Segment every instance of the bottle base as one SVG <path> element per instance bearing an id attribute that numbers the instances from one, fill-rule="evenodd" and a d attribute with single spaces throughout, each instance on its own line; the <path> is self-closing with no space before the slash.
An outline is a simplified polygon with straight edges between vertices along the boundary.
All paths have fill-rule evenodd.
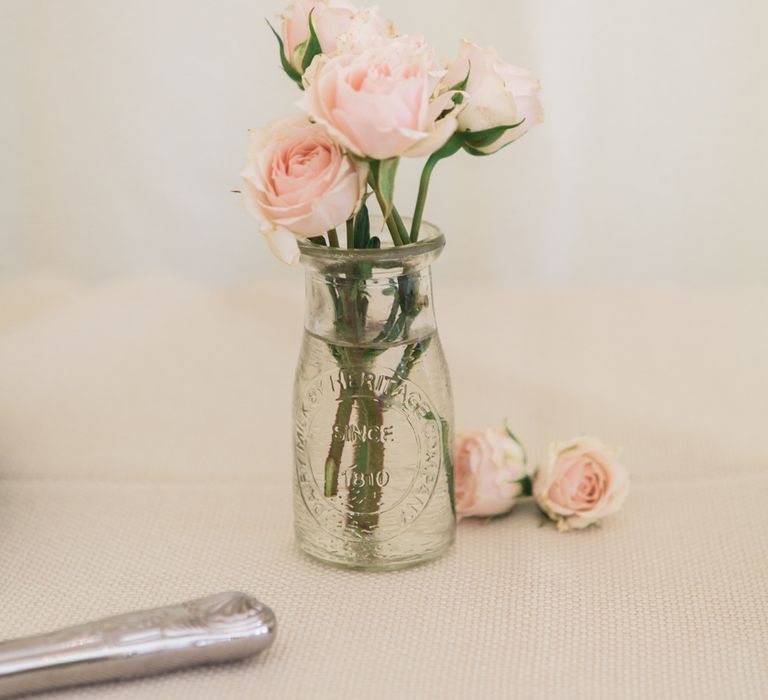
<path id="1" fill-rule="evenodd" d="M 346 547 L 343 554 L 317 550 L 308 542 L 297 541 L 298 549 L 305 555 L 317 562 L 336 568 L 340 568 L 367 571 L 391 571 L 411 568 L 437 559 L 446 554 L 454 542 L 455 538 L 453 534 L 437 546 L 416 554 L 404 554 L 400 556 L 381 556 L 371 544 L 361 543 L 357 546 Z"/>

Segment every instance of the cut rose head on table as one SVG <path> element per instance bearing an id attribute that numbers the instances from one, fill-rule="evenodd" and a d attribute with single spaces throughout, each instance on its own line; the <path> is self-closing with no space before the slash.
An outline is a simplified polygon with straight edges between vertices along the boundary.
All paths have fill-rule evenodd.
<path id="1" fill-rule="evenodd" d="M 619 511 L 627 498 L 630 485 L 627 469 L 618 459 L 618 453 L 596 438 L 587 436 L 551 444 L 546 458 L 537 469 L 528 470 L 526 453 L 521 443 L 508 429 L 489 428 L 458 435 L 455 450 L 456 507 L 459 517 L 495 517 L 507 514 L 521 498 L 532 495 L 541 512 L 556 523 L 559 531 L 579 530 L 598 525 L 602 519 Z"/>
<path id="2" fill-rule="evenodd" d="M 531 494 L 531 483 L 526 454 L 521 444 L 510 431 L 496 428 L 488 428 L 484 430 L 460 434 L 457 438 L 456 454 L 454 460 L 456 505 L 458 517 L 487 516 L 497 516 L 509 512 L 520 498 Z"/>
<path id="3" fill-rule="evenodd" d="M 548 455 L 536 474 L 533 491 L 538 505 L 546 515 L 557 523 L 558 530 L 564 531 L 589 527 L 621 509 L 627 497 L 630 484 L 627 470 L 618 460 L 617 452 L 592 437 L 583 437 L 561 443 L 554 443 L 550 446 Z"/>

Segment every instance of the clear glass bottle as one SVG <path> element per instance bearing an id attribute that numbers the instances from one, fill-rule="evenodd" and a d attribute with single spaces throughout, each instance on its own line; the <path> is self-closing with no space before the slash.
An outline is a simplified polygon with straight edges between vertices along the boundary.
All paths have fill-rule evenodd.
<path id="1" fill-rule="evenodd" d="M 301 549 L 317 559 L 342 566 L 370 569 L 401 568 L 443 555 L 455 538 L 452 449 L 453 433 L 453 407 L 449 374 L 435 322 L 430 267 L 445 245 L 441 231 L 424 223 L 421 241 L 406 246 L 348 250 L 321 246 L 308 241 L 301 242 L 301 259 L 306 268 L 306 308 L 304 337 L 297 369 L 294 394 L 294 510 L 296 538 Z"/>

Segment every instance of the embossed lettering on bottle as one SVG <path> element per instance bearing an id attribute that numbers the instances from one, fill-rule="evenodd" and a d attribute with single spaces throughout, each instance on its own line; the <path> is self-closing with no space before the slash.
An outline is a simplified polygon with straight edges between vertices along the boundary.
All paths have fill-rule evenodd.
<path id="1" fill-rule="evenodd" d="M 309 386 L 302 404 L 297 433 L 305 437 L 297 442 L 297 468 L 302 497 L 320 526 L 332 534 L 351 539 L 359 539 L 359 535 L 350 530 L 339 515 L 365 515 L 375 511 L 379 516 L 379 525 L 391 537 L 417 517 L 426 504 L 434 487 L 440 467 L 441 426 L 425 394 L 411 381 L 403 379 L 390 370 L 376 372 L 332 370 L 321 375 Z M 346 459 L 339 473 L 339 487 L 334 497 L 324 497 L 325 461 L 321 453 L 318 459 L 307 447 L 307 438 L 311 443 L 331 434 L 344 441 Z M 383 425 L 371 425 L 359 420 L 360 411 L 356 411 L 357 419 L 342 427 L 332 424 L 336 413 L 327 409 L 329 398 L 335 402 L 352 399 L 356 406 L 361 401 L 374 402 L 385 416 Z M 407 455 L 407 464 L 401 465 L 394 477 L 387 467 L 369 472 L 356 458 L 356 448 L 371 442 Z M 375 498 L 355 499 L 352 490 L 365 487 L 377 490 Z"/>

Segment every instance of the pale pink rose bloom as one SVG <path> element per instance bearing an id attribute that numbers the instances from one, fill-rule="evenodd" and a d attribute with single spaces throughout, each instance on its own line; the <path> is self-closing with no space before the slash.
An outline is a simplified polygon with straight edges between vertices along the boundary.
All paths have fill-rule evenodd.
<path id="1" fill-rule="evenodd" d="M 457 439 L 454 465 L 456 508 L 459 517 L 490 516 L 505 513 L 513 507 L 523 491 L 522 481 L 528 474 L 524 453 L 520 445 L 500 429 L 489 428 L 485 430 L 460 434 Z"/>
<path id="2" fill-rule="evenodd" d="M 297 0 L 282 13 L 282 34 L 286 55 L 293 66 L 301 72 L 305 46 L 310 37 L 309 17 L 311 12 L 312 20 L 323 54 L 336 52 L 341 37 L 356 36 L 362 41 L 372 37 L 394 35 L 394 29 L 392 24 L 379 17 L 377 8 L 358 9 L 354 4 L 345 0 Z"/>
<path id="3" fill-rule="evenodd" d="M 627 469 L 618 462 L 616 452 L 593 437 L 581 437 L 565 443 L 553 443 L 550 447 L 547 461 L 539 470 L 534 480 L 534 495 L 540 507 L 551 519 L 556 520 L 559 530 L 582 529 L 621 509 L 629 490 L 629 479 Z"/>
<path id="4" fill-rule="evenodd" d="M 334 137 L 346 148 L 359 156 L 379 160 L 403 156 L 427 156 L 442 146 L 457 129 L 456 109 L 450 92 L 436 96 L 436 91 L 444 72 L 440 70 L 433 51 L 423 40 L 411 37 L 397 37 L 354 53 L 318 57 L 304 75 L 305 93 L 300 104 L 314 120 L 325 125 Z M 447 110 L 447 115 L 439 118 Z"/>
<path id="5" fill-rule="evenodd" d="M 244 203 L 249 212 L 262 220 L 262 229 L 274 254 L 289 265 L 298 262 L 298 248 L 296 237 L 309 237 L 320 235 L 344 223 L 356 210 L 364 193 L 368 166 L 347 156 L 322 125 L 310 123 L 304 115 L 276 121 L 261 130 L 251 130 L 248 160 L 242 174 Z"/>
<path id="6" fill-rule="evenodd" d="M 397 32 L 393 23 L 382 19 L 378 14 L 378 7 L 363 8 L 352 17 L 346 30 L 337 36 L 335 51 L 325 53 L 358 53 L 364 49 L 376 46 L 381 46 L 397 36 Z"/>
<path id="7" fill-rule="evenodd" d="M 528 70 L 505 63 L 492 48 L 483 49 L 465 40 L 461 43 L 458 57 L 449 67 L 443 83 L 447 86 L 453 86 L 464 80 L 469 70 L 469 80 L 465 90 L 467 94 L 466 105 L 458 118 L 460 131 L 481 131 L 495 127 L 512 125 L 524 120 L 520 126 L 507 131 L 494 144 L 477 149 L 485 153 L 492 153 L 525 134 L 529 129 L 543 121 L 543 108 L 539 99 L 540 83 Z"/>

